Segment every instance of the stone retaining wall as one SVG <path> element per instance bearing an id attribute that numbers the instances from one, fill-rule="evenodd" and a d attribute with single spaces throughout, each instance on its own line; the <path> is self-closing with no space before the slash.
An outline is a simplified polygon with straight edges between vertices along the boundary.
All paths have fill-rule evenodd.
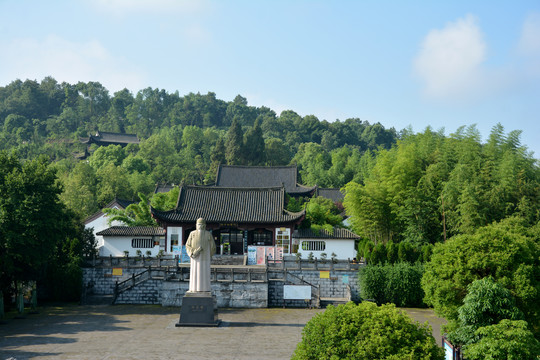
<path id="1" fill-rule="evenodd" d="M 242 282 L 211 282 L 212 293 L 216 295 L 217 301 L 217 306 L 221 308 L 264 308 L 268 307 L 268 283 Z M 189 282 L 171 281 L 163 281 L 161 292 L 161 304 L 164 306 L 181 306 L 183 297 L 189 288 Z"/>
<path id="2" fill-rule="evenodd" d="M 216 296 L 218 303 L 218 307 L 227 308 L 301 307 L 315 306 L 318 289 L 320 289 L 320 298 L 344 298 L 348 296 L 347 284 L 350 286 L 352 301 L 360 301 L 357 270 L 331 270 L 322 274 L 320 270 L 310 269 L 269 269 L 266 277 L 258 276 L 251 277 L 257 281 L 239 280 L 237 276 L 233 276 L 234 281 L 212 281 L 212 291 Z M 188 289 L 190 282 L 177 279 L 165 279 L 151 278 L 119 294 L 116 303 L 121 304 L 160 304 L 164 306 L 181 306 L 183 297 Z M 121 276 L 112 275 L 112 267 L 95 267 L 91 268 L 83 268 L 83 282 L 88 294 L 105 295 L 114 295 L 115 283 L 129 279 L 145 270 L 145 268 L 123 268 Z M 312 303 L 307 303 L 303 300 L 283 300 L 283 288 L 284 284 L 297 285 L 306 285 L 300 279 L 312 285 Z M 328 279 L 322 275 L 328 275 Z"/>
<path id="3" fill-rule="evenodd" d="M 318 270 L 287 270 L 287 274 L 286 283 L 292 285 L 306 285 L 300 279 L 313 285 L 312 292 L 311 304 L 306 304 L 305 300 L 285 300 L 283 297 L 283 287 L 285 283 L 282 279 L 284 272 L 280 271 L 269 271 L 268 277 L 269 281 L 269 306 L 274 307 L 282 306 L 291 307 L 304 307 L 315 304 L 317 288 L 320 289 L 320 297 L 325 298 L 344 298 L 348 296 L 347 284 L 350 286 L 351 294 L 351 300 L 356 302 L 360 301 L 358 281 L 358 270 L 329 270 L 329 278 L 321 278 L 321 272 Z"/>

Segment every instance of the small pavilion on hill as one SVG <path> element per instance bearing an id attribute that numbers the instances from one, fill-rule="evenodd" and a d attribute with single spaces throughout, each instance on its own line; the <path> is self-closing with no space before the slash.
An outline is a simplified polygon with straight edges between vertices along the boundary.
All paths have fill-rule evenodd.
<path id="1" fill-rule="evenodd" d="M 196 228 L 196 222 L 198 218 L 205 218 L 207 225 L 207 229 L 212 231 L 218 254 L 246 254 L 249 246 L 265 246 L 278 248 L 285 254 L 290 254 L 292 249 L 292 233 L 305 217 L 305 210 L 297 213 L 292 213 L 284 209 L 285 195 L 285 187 L 218 187 L 188 186 L 182 185 L 180 190 L 176 209 L 164 212 L 152 208 L 151 213 L 161 227 L 165 228 L 165 252 L 174 254 L 181 252 L 181 248 L 185 243 L 190 232 Z"/>
<path id="2" fill-rule="evenodd" d="M 95 144 L 99 146 L 117 145 L 126 146 L 129 144 L 139 144 L 139 140 L 137 135 L 133 134 L 117 133 L 97 131 L 96 135 L 91 135 L 86 139 L 82 139 L 81 142 L 89 145 L 91 144 Z"/>

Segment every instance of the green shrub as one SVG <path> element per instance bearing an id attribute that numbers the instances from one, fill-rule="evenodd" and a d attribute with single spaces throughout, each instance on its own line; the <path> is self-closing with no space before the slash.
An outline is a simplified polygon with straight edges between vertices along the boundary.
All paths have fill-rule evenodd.
<path id="1" fill-rule="evenodd" d="M 384 264 L 387 260 L 387 254 L 385 245 L 382 243 L 378 243 L 373 249 L 371 255 L 371 264 Z"/>
<path id="2" fill-rule="evenodd" d="M 419 264 L 402 263 L 379 265 L 368 265 L 359 269 L 359 279 L 361 294 L 364 299 L 372 299 L 378 304 L 393 303 L 399 306 L 403 306 L 416 307 L 423 306 L 423 301 L 424 293 L 421 286 L 421 281 L 423 274 L 423 266 Z"/>
<path id="3" fill-rule="evenodd" d="M 479 341 L 464 347 L 464 355 L 470 360 L 482 360 L 486 359 L 499 360 L 513 359 L 526 360 L 537 360 L 540 353 L 540 342 L 536 339 L 531 331 L 527 327 L 527 322 L 520 320 L 515 320 L 503 319 L 497 324 L 487 326 L 479 328 L 475 333 L 480 339 Z"/>
<path id="4" fill-rule="evenodd" d="M 387 280 L 385 288 L 391 302 L 401 307 L 418 307 L 423 306 L 423 301 L 424 293 L 421 286 L 421 281 L 423 274 L 423 267 L 421 264 L 397 263 L 392 265 L 388 265 L 383 268 L 387 271 Z"/>
<path id="5" fill-rule="evenodd" d="M 394 242 L 390 241 L 387 245 L 386 247 L 387 253 L 387 261 L 392 264 L 398 262 L 398 244 L 397 246 Z"/>
<path id="6" fill-rule="evenodd" d="M 373 300 L 378 304 L 382 304 L 390 302 L 386 289 L 387 277 L 387 271 L 385 270 L 385 266 L 379 265 L 368 265 L 359 268 L 359 282 L 362 298 Z"/>
<path id="7" fill-rule="evenodd" d="M 324 313 L 318 314 L 307 323 L 303 331 L 302 339 L 291 358 L 295 360 L 354 359 L 440 359 L 444 359 L 443 350 L 437 346 L 435 339 L 431 336 L 431 330 L 428 324 L 420 325 L 393 305 L 386 305 L 378 306 L 372 303 L 365 302 L 357 305 L 351 302 L 345 305 L 329 306 Z"/>

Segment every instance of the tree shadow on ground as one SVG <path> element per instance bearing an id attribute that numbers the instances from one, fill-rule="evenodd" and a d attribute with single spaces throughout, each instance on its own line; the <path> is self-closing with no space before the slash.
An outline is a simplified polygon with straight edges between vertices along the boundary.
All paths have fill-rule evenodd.
<path id="1" fill-rule="evenodd" d="M 103 332 L 109 331 L 113 332 L 130 330 L 130 327 L 123 326 L 127 321 L 120 320 L 116 316 L 98 308 L 90 308 L 68 305 L 64 307 L 41 307 L 38 314 L 29 314 L 21 319 L 7 319 L 0 327 L 0 359 L 8 358 L 25 359 L 41 356 L 55 356 L 62 355 L 57 353 L 25 351 L 25 348 L 49 344 L 62 344 L 77 343 L 77 339 L 71 336 L 84 332 L 98 331 Z"/>

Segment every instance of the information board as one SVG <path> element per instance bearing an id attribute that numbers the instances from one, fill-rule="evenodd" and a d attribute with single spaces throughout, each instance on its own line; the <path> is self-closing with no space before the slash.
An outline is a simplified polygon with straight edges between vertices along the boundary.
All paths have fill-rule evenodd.
<path id="1" fill-rule="evenodd" d="M 291 300 L 306 300 L 311 299 L 311 286 L 307 285 L 284 285 L 284 299 Z"/>

